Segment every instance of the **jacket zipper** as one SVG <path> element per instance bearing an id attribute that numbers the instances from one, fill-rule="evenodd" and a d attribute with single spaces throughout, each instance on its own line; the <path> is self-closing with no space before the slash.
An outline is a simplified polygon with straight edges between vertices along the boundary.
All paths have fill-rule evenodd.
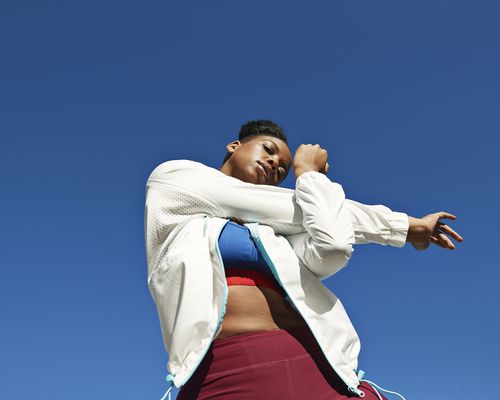
<path id="1" fill-rule="evenodd" d="M 298 309 L 292 296 L 291 297 L 286 288 L 283 284 L 272 261 L 269 256 L 260 238 L 258 230 L 256 224 L 249 224 L 250 230 L 255 241 L 265 260 L 269 266 L 275 278 L 286 292 L 288 297 L 292 302 L 298 312 Z M 355 387 L 350 385 L 342 373 L 335 368 L 328 358 L 325 352 L 322 347 L 309 323 L 305 317 L 301 315 L 308 326 L 311 332 L 315 338 L 325 357 L 332 368 L 347 386 L 348 390 L 356 394 L 361 397 L 364 397 L 364 392 L 360 390 Z"/>
<path id="2" fill-rule="evenodd" d="M 195 368 L 194 367 L 189 375 L 180 386 L 181 387 L 189 380 L 201 363 L 209 349 L 222 323 L 222 321 L 226 312 L 226 309 L 228 297 L 228 292 L 227 283 L 224 286 L 224 300 L 223 305 L 220 312 L 218 321 L 217 326 L 208 346 L 206 347 Z M 216 243 L 216 249 L 222 271 L 222 275 L 224 276 L 224 282 L 225 280 L 225 273 L 224 266 L 218 243 L 218 239 L 222 230 L 229 220 L 226 220 L 226 223 L 223 224 L 217 233 L 216 238 L 217 238 Z M 206 227 L 206 220 L 205 222 L 205 229 Z"/>

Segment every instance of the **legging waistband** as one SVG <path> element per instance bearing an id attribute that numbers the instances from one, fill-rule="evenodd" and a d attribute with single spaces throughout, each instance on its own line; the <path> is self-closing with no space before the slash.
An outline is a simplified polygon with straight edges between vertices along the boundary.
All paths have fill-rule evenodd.
<path id="1" fill-rule="evenodd" d="M 313 355 L 322 355 L 322 352 L 313 335 L 307 327 L 298 327 L 294 328 L 266 331 L 257 331 L 236 335 L 215 340 L 212 345 L 212 352 L 216 353 L 210 368 L 210 373 L 214 373 L 230 369 L 247 367 L 253 365 L 303 356 L 308 354 Z"/>
<path id="2" fill-rule="evenodd" d="M 179 393 L 178 400 L 206 400 L 210 399 L 233 400 L 276 399 L 297 400 L 320 399 L 339 400 L 350 399 L 356 396 L 348 391 L 346 386 L 335 373 L 323 354 L 316 340 L 307 326 L 269 331 L 256 331 L 218 339 L 214 341 L 202 362 L 191 378 Z M 378 399 L 368 385 L 363 383 L 363 389 L 366 394 L 365 400 L 374 400 Z"/>

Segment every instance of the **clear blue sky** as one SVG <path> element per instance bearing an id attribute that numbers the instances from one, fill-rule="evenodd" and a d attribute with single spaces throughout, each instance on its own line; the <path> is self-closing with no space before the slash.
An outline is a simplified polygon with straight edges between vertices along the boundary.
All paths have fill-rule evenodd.
<path id="1" fill-rule="evenodd" d="M 0 399 L 159 399 L 166 387 L 164 380 L 166 360 L 156 311 L 147 287 L 143 227 L 144 190 L 147 177 L 155 165 L 170 159 L 187 158 L 218 166 L 242 122 L 267 117 L 286 127 L 293 150 L 302 142 L 322 144 L 330 152 L 330 178 L 342 184 L 348 197 L 369 204 L 382 204 L 417 217 L 443 209 L 459 215 L 453 226 L 466 240 L 453 252 L 434 247 L 424 252 L 371 245 L 358 246 L 348 267 L 325 283 L 341 297 L 362 339 L 360 366 L 368 378 L 404 394 L 409 399 L 466 399 L 495 395 L 500 335 L 498 285 L 500 274 L 496 239 L 498 232 L 500 94 L 500 7 L 496 1 L 314 1 L 190 2 L 140 1 L 2 1 L 0 5 L 0 173 L 1 177 L 0 250 Z"/>

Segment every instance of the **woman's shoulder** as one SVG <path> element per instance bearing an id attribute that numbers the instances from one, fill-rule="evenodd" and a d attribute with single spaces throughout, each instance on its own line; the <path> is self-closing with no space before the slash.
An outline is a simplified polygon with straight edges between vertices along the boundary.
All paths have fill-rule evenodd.
<path id="1" fill-rule="evenodd" d="M 168 171 L 186 168 L 209 168 L 208 166 L 200 162 L 192 160 L 186 159 L 178 159 L 174 160 L 169 160 L 162 163 L 157 166 L 152 172 L 159 171 Z"/>
<path id="2" fill-rule="evenodd" d="M 150 174 L 148 180 L 149 183 L 156 182 L 185 184 L 194 180 L 207 179 L 209 180 L 222 174 L 218 169 L 209 166 L 198 161 L 183 159 L 178 160 L 172 160 L 166 161 L 158 165 Z"/>
<path id="3" fill-rule="evenodd" d="M 200 171 L 204 170 L 208 172 L 209 171 L 218 171 L 213 168 L 207 165 L 197 161 L 186 159 L 177 159 L 175 160 L 169 160 L 162 163 L 155 167 L 151 173 L 148 179 L 153 179 L 160 176 L 165 176 L 169 174 L 179 173 L 193 171 Z"/>

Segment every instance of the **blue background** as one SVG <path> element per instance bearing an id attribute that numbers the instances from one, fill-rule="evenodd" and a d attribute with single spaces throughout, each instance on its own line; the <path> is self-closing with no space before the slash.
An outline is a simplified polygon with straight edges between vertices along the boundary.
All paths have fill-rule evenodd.
<path id="1" fill-rule="evenodd" d="M 373 245 L 358 246 L 349 267 L 325 282 L 344 302 L 363 342 L 359 366 L 367 372 L 366 378 L 403 393 L 409 399 L 465 399 L 495 395 L 500 336 L 497 287 L 500 275 L 496 251 L 498 224 L 498 160 L 500 100 L 500 7 L 496 1 L 311 1 L 193 2 L 151 1 L 2 1 L 0 5 L 0 91 L 1 261 L 0 399 L 159 399 L 165 390 L 166 360 L 156 310 L 147 287 L 143 227 L 145 180 L 156 165 L 169 159 L 190 158 L 218 167 L 223 157 L 225 144 L 235 138 L 241 124 L 251 119 L 272 118 L 286 129 L 293 150 L 301 143 L 319 143 L 330 151 L 330 178 L 341 183 L 348 197 L 369 204 L 383 204 L 416 217 L 445 209 L 459 217 L 452 225 L 466 240 L 453 252 L 433 246 L 424 252 Z M 284 186 L 294 187 L 291 176 Z"/>

